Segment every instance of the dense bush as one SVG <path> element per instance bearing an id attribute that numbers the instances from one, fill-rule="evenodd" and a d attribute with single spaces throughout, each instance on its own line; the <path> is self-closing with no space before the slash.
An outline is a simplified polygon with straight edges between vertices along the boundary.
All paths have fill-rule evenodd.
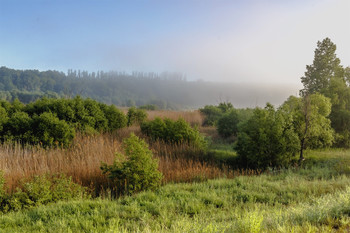
<path id="1" fill-rule="evenodd" d="M 35 140 L 39 141 L 44 147 L 51 146 L 65 146 L 69 145 L 72 141 L 75 135 L 75 131 L 67 122 L 63 120 L 59 120 L 53 113 L 49 112 L 45 112 L 38 116 L 34 116 L 32 125 L 33 131 L 34 137 L 35 135 Z"/>
<path id="2" fill-rule="evenodd" d="M 169 143 L 180 143 L 185 142 L 199 147 L 204 149 L 206 145 L 206 142 L 204 138 L 197 129 L 191 127 L 186 121 L 181 118 L 175 121 L 168 119 L 163 119 L 157 118 L 152 121 L 144 122 L 141 126 L 141 132 L 150 137 L 154 140 L 162 140 Z"/>
<path id="3" fill-rule="evenodd" d="M 87 197 L 85 189 L 77 184 L 76 184 L 69 178 L 63 175 L 50 175 L 36 176 L 31 180 L 23 180 L 18 188 L 13 193 L 9 193 L 5 190 L 4 181 L 3 175 L 1 173 L 0 180 L 0 210 L 4 212 L 12 210 L 19 210 L 29 208 L 40 205 L 56 202 L 60 200 L 66 200 L 79 199 L 83 197 Z"/>
<path id="4" fill-rule="evenodd" d="M 218 119 L 217 126 L 217 130 L 220 136 L 226 138 L 232 136 L 236 136 L 238 131 L 239 116 L 238 115 L 237 110 L 233 109 L 231 110 Z"/>
<path id="5" fill-rule="evenodd" d="M 75 130 L 79 130 L 80 132 L 89 134 L 116 130 L 125 127 L 127 123 L 126 116 L 114 106 L 110 106 L 103 104 L 91 99 L 83 99 L 78 96 L 73 99 L 52 99 L 44 98 L 32 103 L 25 105 L 16 100 L 11 103 L 4 101 L 0 101 L 0 138 L 3 140 L 11 140 L 18 141 L 25 143 L 35 144 L 40 143 L 45 146 L 66 146 L 70 144 L 75 134 Z M 141 116 L 136 114 L 133 119 L 139 121 Z"/>
<path id="6" fill-rule="evenodd" d="M 14 112 L 10 118 L 3 124 L 3 129 L 1 133 L 2 138 L 5 140 L 11 140 L 20 141 L 24 143 L 30 142 L 36 140 L 33 136 L 32 125 L 32 118 L 25 112 Z"/>
<path id="7" fill-rule="evenodd" d="M 299 151 L 300 144 L 298 136 L 293 127 L 293 118 L 290 116 L 280 111 L 276 111 L 269 103 L 264 109 L 256 108 L 252 117 L 240 126 L 236 148 L 241 163 L 246 166 L 252 168 L 265 168 L 269 166 L 273 167 L 286 165 L 294 156 Z"/>
<path id="8" fill-rule="evenodd" d="M 109 178 L 115 182 L 118 194 L 130 194 L 144 190 L 157 188 L 161 184 L 162 174 L 158 170 L 158 160 L 152 158 L 153 155 L 147 144 L 143 140 L 132 134 L 131 136 L 123 141 L 123 148 L 125 154 L 116 153 L 116 159 L 112 165 L 102 164 L 101 169 L 104 174 L 108 174 Z"/>
<path id="9" fill-rule="evenodd" d="M 203 124 L 205 126 L 212 126 L 216 124 L 217 120 L 221 117 L 223 113 L 221 108 L 219 108 L 216 106 L 210 105 L 206 105 L 204 108 L 200 109 L 200 112 L 204 115 L 204 119 Z"/>
<path id="10" fill-rule="evenodd" d="M 130 126 L 136 123 L 136 124 L 140 124 L 144 122 L 146 120 L 147 116 L 147 114 L 145 110 L 141 109 L 136 109 L 135 107 L 131 107 L 128 109 L 127 116 L 127 126 Z"/>

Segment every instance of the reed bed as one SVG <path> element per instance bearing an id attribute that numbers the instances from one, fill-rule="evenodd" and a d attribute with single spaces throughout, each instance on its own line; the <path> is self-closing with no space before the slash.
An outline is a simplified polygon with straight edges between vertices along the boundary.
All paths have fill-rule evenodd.
<path id="1" fill-rule="evenodd" d="M 139 127 L 131 127 L 119 131 L 118 134 L 106 134 L 91 136 L 77 136 L 72 146 L 68 148 L 45 149 L 39 146 L 24 146 L 17 143 L 7 143 L 0 145 L 0 170 L 4 172 L 5 181 L 10 191 L 13 191 L 19 184 L 22 179 L 44 174 L 64 174 L 72 177 L 73 181 L 87 187 L 91 188 L 93 194 L 98 195 L 102 191 L 112 188 L 110 182 L 106 176 L 102 174 L 100 167 L 102 162 L 109 164 L 113 163 L 114 157 L 116 152 L 121 152 L 122 139 L 128 136 L 133 132 L 140 135 Z M 209 161 L 205 161 L 202 151 L 188 144 L 170 145 L 159 141 L 150 143 L 150 148 L 153 152 L 155 157 L 159 159 L 159 169 L 163 174 L 163 183 L 187 182 L 198 181 L 205 179 L 209 179 L 227 177 L 233 177 L 239 174 L 226 167 L 220 167 Z"/>

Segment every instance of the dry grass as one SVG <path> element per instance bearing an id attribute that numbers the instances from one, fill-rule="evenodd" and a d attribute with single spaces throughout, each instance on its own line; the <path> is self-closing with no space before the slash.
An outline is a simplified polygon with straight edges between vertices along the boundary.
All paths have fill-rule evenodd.
<path id="1" fill-rule="evenodd" d="M 160 110 L 153 110 L 151 111 L 146 111 L 148 116 L 147 119 L 149 120 L 153 120 L 157 117 L 159 117 L 163 119 L 166 118 L 173 120 L 177 120 L 180 118 L 182 118 L 192 126 L 201 126 L 203 122 L 203 115 L 201 114 L 199 110 L 187 111 L 180 111 Z M 121 108 L 121 111 L 125 114 L 127 114 L 128 110 L 128 108 Z"/>
<path id="2" fill-rule="evenodd" d="M 6 183 L 10 191 L 15 189 L 18 185 L 21 179 L 48 173 L 54 174 L 61 173 L 71 176 L 74 181 L 90 188 L 98 195 L 101 191 L 111 187 L 107 177 L 101 173 L 100 166 L 102 161 L 110 165 L 113 162 L 115 153 L 121 150 L 122 139 L 130 135 L 131 131 L 140 136 L 139 127 L 132 127 L 118 131 L 118 135 L 112 134 L 108 134 L 86 137 L 78 136 L 71 147 L 67 149 L 44 149 L 38 146 L 28 146 L 24 148 L 18 144 L 5 144 L 0 146 L 0 168 L 4 173 Z M 188 182 L 223 177 L 232 177 L 238 174 L 227 168 L 219 168 L 218 166 L 203 160 L 202 152 L 194 147 L 185 144 L 177 145 L 171 145 L 160 142 L 151 143 L 150 147 L 159 161 L 159 170 L 163 173 L 164 177 L 163 183 L 174 182 Z"/>
<path id="3" fill-rule="evenodd" d="M 155 111 L 147 111 L 148 117 L 149 120 L 153 120 L 157 117 L 163 118 L 161 119 L 168 118 L 174 120 L 178 120 L 176 119 L 182 118 L 192 126 L 197 125 L 197 126 L 201 126 L 203 122 L 203 117 L 199 111 L 200 110 L 190 111 L 176 111 L 162 110 L 159 110 Z"/>
<path id="4" fill-rule="evenodd" d="M 71 148 L 67 149 L 52 149 L 46 150 L 40 147 L 30 147 L 24 148 L 17 144 L 13 145 L 7 144 L 0 147 L 0 169 L 4 171 L 5 180 L 10 190 L 13 190 L 18 184 L 21 179 L 30 177 L 34 175 L 39 175 L 47 173 L 62 173 L 72 177 L 74 181 L 85 186 L 99 186 L 102 184 L 108 184 L 107 178 L 101 174 L 100 165 L 102 161 L 109 163 L 113 162 L 115 152 L 119 150 L 121 143 L 111 135 L 104 135 L 96 137 L 78 137 Z"/>

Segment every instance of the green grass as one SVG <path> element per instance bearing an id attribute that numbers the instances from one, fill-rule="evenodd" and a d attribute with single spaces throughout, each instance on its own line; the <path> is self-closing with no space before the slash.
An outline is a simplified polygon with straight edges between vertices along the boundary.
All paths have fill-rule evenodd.
<path id="1" fill-rule="evenodd" d="M 330 150 L 328 151 L 308 151 L 304 167 L 298 168 L 271 171 L 258 176 L 241 176 L 231 179 L 210 180 L 202 183 L 182 184 L 172 184 L 164 186 L 153 192 L 149 191 L 117 200 L 84 200 L 64 202 L 38 207 L 20 212 L 16 212 L 0 215 L 0 232 L 314 232 L 337 231 L 346 232 L 350 230 L 350 180 L 348 176 L 348 171 L 350 163 L 350 150 Z"/>

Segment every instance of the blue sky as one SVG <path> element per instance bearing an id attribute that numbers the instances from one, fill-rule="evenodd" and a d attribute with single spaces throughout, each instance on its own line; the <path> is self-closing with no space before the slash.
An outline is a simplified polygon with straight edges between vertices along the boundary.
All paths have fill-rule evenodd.
<path id="1" fill-rule="evenodd" d="M 0 0 L 0 66 L 21 69 L 37 69 L 42 70 L 53 69 L 65 72 L 69 69 L 78 69 L 91 71 L 102 70 L 160 72 L 167 71 L 184 73 L 190 81 L 200 79 L 213 81 L 236 82 L 277 83 L 299 85 L 306 65 L 312 63 L 314 49 L 318 40 L 329 37 L 337 44 L 338 49 L 337 53 L 344 66 L 350 66 L 350 0 L 298 0 L 294 1 L 260 0 L 230 0 L 210 0 L 117 1 L 95 0 Z"/>

